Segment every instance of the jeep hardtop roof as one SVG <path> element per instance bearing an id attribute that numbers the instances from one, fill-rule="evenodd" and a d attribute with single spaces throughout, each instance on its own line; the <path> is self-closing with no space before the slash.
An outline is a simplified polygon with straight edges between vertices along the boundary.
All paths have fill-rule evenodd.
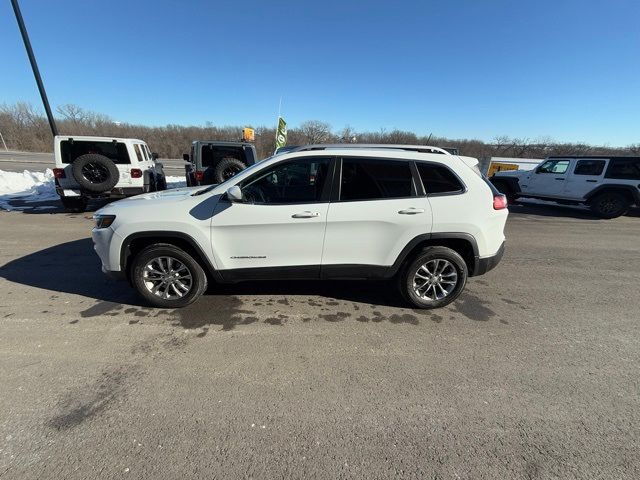
<path id="1" fill-rule="evenodd" d="M 254 144 L 249 142 L 237 142 L 229 141 L 207 140 L 194 140 L 191 145 L 203 144 L 221 146 L 228 146 L 232 147 L 239 146 L 254 146 Z"/>
<path id="2" fill-rule="evenodd" d="M 99 136 L 69 135 L 59 135 L 55 137 L 56 141 L 70 140 L 79 141 L 110 141 L 121 142 L 132 141 L 146 143 L 144 140 L 133 138 L 113 137 Z"/>

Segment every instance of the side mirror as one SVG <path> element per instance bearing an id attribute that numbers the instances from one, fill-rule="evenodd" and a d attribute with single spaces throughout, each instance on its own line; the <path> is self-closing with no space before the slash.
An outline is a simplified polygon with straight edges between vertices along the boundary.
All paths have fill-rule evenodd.
<path id="1" fill-rule="evenodd" d="M 151 156 L 154 161 L 158 159 L 159 157 L 158 153 L 154 152 L 151 155 Z"/>
<path id="2" fill-rule="evenodd" d="M 241 190 L 240 187 L 236 186 L 231 186 L 233 187 L 228 188 L 226 192 L 227 197 L 231 203 L 238 203 L 243 202 L 243 195 Z"/>
<path id="3" fill-rule="evenodd" d="M 191 161 L 190 160 L 190 158 L 189 154 L 185 153 L 182 156 L 183 160 L 187 162 Z"/>

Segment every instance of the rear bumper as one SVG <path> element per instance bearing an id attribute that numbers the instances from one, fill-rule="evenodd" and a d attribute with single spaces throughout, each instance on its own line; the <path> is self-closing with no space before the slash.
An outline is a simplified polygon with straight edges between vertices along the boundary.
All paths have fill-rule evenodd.
<path id="1" fill-rule="evenodd" d="M 56 186 L 56 193 L 61 197 L 78 197 L 80 196 L 90 198 L 121 198 L 133 196 L 146 193 L 145 187 L 118 187 L 106 192 L 98 193 L 93 193 L 81 191 L 80 189 L 75 189 L 63 188 L 59 186 Z"/>
<path id="2" fill-rule="evenodd" d="M 476 258 L 474 264 L 474 270 L 471 276 L 475 276 L 482 275 L 486 273 L 496 267 L 501 260 L 504 254 L 505 247 L 505 243 L 503 242 L 500 247 L 498 251 L 495 255 L 488 257 L 479 258 L 479 257 Z"/>

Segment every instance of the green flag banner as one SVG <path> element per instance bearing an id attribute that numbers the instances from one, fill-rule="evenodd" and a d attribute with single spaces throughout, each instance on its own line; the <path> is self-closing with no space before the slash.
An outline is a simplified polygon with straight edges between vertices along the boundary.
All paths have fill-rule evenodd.
<path id="1" fill-rule="evenodd" d="M 285 120 L 281 117 L 279 117 L 278 122 L 278 126 L 276 134 L 276 145 L 275 143 L 276 150 L 286 145 L 287 139 L 287 129 Z"/>

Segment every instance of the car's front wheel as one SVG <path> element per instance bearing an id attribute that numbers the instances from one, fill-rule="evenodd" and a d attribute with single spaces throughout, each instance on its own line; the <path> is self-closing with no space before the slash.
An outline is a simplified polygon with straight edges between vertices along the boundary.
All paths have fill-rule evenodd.
<path id="1" fill-rule="evenodd" d="M 441 246 L 432 246 L 424 249 L 399 275 L 399 284 L 402 295 L 415 307 L 428 309 L 443 307 L 454 301 L 464 289 L 468 274 L 467 266 L 463 258 L 455 251 L 449 248 Z"/>
<path id="2" fill-rule="evenodd" d="M 207 286 L 207 280 L 205 272 L 192 256 L 183 250 L 171 244 L 155 244 L 144 249 L 134 257 L 131 269 L 131 281 L 138 292 L 147 302 L 156 307 L 167 308 L 179 308 L 190 304 L 203 294 Z"/>

